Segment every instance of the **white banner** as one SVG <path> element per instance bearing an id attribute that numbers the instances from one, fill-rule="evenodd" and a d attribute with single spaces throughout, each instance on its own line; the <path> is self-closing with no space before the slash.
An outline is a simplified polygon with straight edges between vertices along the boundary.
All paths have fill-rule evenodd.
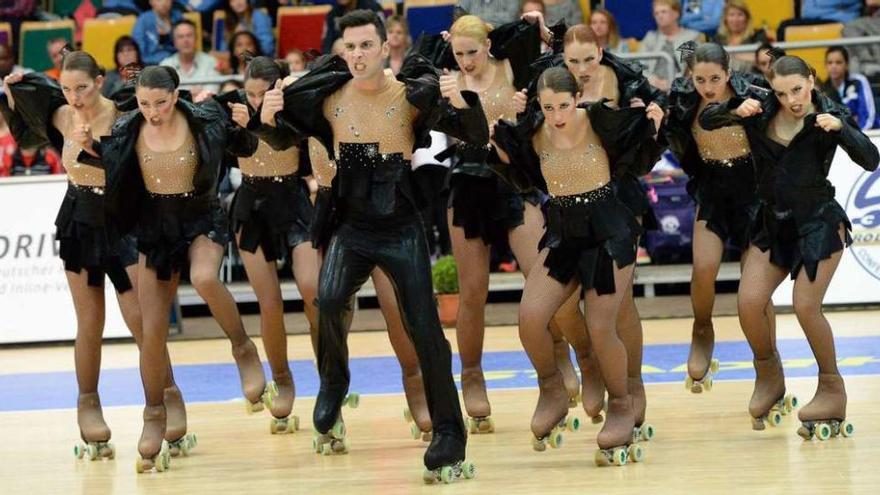
<path id="1" fill-rule="evenodd" d="M 77 326 L 75 313 L 62 262 L 57 256 L 58 245 L 54 240 L 55 229 L 54 221 L 65 194 L 67 184 L 65 176 L 10 178 L 0 180 L 0 316 L 0 344 L 46 341 L 62 341 L 75 339 Z M 105 282 L 106 321 L 104 337 L 124 337 L 130 334 L 122 319 L 112 284 L 108 278 Z"/>
<path id="2" fill-rule="evenodd" d="M 842 149 L 837 149 L 830 171 L 829 178 L 836 190 L 836 200 L 845 210 L 853 226 L 852 236 L 854 241 L 851 247 L 845 250 L 840 264 L 831 282 L 824 301 L 827 304 L 880 303 L 880 171 L 867 172 L 853 162 Z M 773 301 L 775 305 L 792 306 L 793 282 L 787 278 L 774 294 Z M 880 146 L 880 135 L 875 132 L 869 133 L 875 146 Z"/>

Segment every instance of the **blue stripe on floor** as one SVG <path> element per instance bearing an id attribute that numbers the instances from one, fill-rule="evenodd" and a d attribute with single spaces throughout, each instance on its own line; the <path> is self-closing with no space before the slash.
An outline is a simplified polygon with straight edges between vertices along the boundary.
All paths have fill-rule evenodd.
<path id="1" fill-rule="evenodd" d="M 0 411 L 43 410 L 75 407 L 76 383 L 74 372 L 0 374 Z M 188 402 L 213 402 L 239 399 L 241 395 L 237 369 L 231 364 L 175 365 L 175 376 Z M 351 359 L 352 390 L 364 394 L 402 393 L 399 365 L 393 356 Z M 535 374 L 524 351 L 490 352 L 485 354 L 483 363 L 489 388 L 495 389 L 531 387 L 536 385 Z M 689 344 L 647 345 L 644 352 L 644 380 L 651 383 L 682 382 L 685 376 Z M 836 338 L 836 345 L 841 373 L 848 375 L 880 375 L 880 336 Z M 144 401 L 138 368 L 104 370 L 101 375 L 100 390 L 102 403 L 106 406 L 141 405 Z M 719 342 L 715 348 L 715 357 L 722 362 L 718 380 L 752 379 L 754 375 L 749 348 L 745 342 Z M 791 339 L 778 342 L 788 377 L 816 376 L 817 368 L 812 353 L 804 339 Z M 291 361 L 299 397 L 312 397 L 316 395 L 319 381 L 312 360 Z M 459 372 L 460 366 L 456 355 L 453 363 L 455 373 Z"/>

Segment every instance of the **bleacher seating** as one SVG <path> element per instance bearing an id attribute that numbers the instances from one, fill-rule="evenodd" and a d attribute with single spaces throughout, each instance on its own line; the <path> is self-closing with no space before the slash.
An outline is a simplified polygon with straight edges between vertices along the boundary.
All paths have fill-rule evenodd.
<path id="1" fill-rule="evenodd" d="M 416 40 L 423 32 L 431 34 L 438 34 L 443 31 L 448 29 L 452 22 L 453 15 L 455 6 L 457 2 L 454 0 L 407 0 L 404 6 L 404 13 L 407 19 L 411 37 Z"/>
<path id="2" fill-rule="evenodd" d="M 124 16 L 113 18 L 99 18 L 87 20 L 83 26 L 82 49 L 92 54 L 98 63 L 104 67 L 110 69 L 115 67 L 114 52 L 114 44 L 120 37 L 131 34 L 137 16 Z"/>
<path id="3" fill-rule="evenodd" d="M 305 52 L 311 49 L 320 50 L 324 24 L 327 14 L 331 9 L 331 5 L 314 5 L 316 6 L 282 7 L 278 9 L 277 18 L 278 35 L 276 45 L 279 54 L 285 54 L 292 48 L 296 48 Z"/>
<path id="4" fill-rule="evenodd" d="M 50 0 L 48 11 L 61 17 L 67 17 L 72 16 L 82 3 L 89 1 L 98 10 L 102 5 L 102 0 Z"/>
<path id="5" fill-rule="evenodd" d="M 776 30 L 781 22 L 795 17 L 795 4 L 794 0 L 775 0 L 771 1 L 763 0 L 744 0 L 751 13 L 753 26 L 757 29 L 764 27 L 769 35 L 775 37 Z"/>
<path id="6" fill-rule="evenodd" d="M 22 66 L 41 71 L 51 68 L 53 64 L 47 52 L 47 44 L 49 40 L 57 38 L 65 38 L 72 44 L 74 40 L 75 23 L 72 19 L 46 22 L 32 21 L 22 23 L 19 42 L 19 62 Z"/>
<path id="7" fill-rule="evenodd" d="M 10 24 L 6 22 L 0 22 L 0 44 L 8 46 L 13 46 L 13 39 L 12 29 Z"/>
<path id="8" fill-rule="evenodd" d="M 788 26 L 785 30 L 785 37 L 786 41 L 827 40 L 840 38 L 844 25 L 840 23 L 833 23 L 829 24 L 796 26 Z M 824 62 L 824 58 L 826 47 L 817 48 L 788 50 L 787 54 L 801 57 L 809 64 L 813 66 L 817 73 L 817 77 L 821 80 L 827 79 L 827 73 Z"/>

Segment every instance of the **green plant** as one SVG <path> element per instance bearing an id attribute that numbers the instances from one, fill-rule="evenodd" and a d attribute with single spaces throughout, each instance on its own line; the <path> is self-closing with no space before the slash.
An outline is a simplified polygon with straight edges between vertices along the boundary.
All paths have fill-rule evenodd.
<path id="1" fill-rule="evenodd" d="M 457 294 L 459 290 L 457 268 L 455 260 L 453 256 L 447 255 L 438 259 L 432 269 L 432 280 L 435 291 L 439 294 Z"/>

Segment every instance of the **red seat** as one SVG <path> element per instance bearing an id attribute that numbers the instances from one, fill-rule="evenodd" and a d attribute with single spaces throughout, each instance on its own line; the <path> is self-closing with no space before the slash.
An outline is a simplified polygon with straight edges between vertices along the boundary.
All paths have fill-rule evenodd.
<path id="1" fill-rule="evenodd" d="M 331 5 L 321 5 L 319 6 L 285 7 L 278 8 L 277 15 L 278 38 L 277 43 L 278 55 L 283 56 L 293 47 L 305 52 L 312 49 L 320 51 L 324 27 L 327 15 L 331 9 Z"/>

